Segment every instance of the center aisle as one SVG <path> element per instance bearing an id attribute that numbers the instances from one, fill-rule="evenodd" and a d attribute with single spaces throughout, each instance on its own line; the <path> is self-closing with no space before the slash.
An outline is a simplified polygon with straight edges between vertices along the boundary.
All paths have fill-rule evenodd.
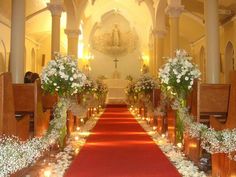
<path id="1" fill-rule="evenodd" d="M 176 169 L 158 147 L 146 133 L 143 129 L 137 122 L 132 115 L 128 112 L 127 108 L 122 107 L 118 108 L 107 108 L 97 123 L 87 141 L 85 145 L 72 163 L 65 175 L 67 177 L 179 177 L 181 176 Z"/>

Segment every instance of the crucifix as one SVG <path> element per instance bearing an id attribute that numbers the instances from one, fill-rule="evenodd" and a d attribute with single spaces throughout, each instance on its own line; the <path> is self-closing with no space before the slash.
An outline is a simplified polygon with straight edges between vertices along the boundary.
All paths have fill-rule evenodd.
<path id="1" fill-rule="evenodd" d="M 117 64 L 119 60 L 116 58 L 113 60 L 115 63 L 115 69 L 117 69 Z"/>

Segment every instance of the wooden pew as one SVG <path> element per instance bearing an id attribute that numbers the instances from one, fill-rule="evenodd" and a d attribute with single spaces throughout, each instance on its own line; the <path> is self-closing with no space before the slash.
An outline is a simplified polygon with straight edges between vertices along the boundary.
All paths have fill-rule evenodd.
<path id="1" fill-rule="evenodd" d="M 16 126 L 17 128 L 17 122 L 15 118 L 14 101 L 12 83 L 11 74 L 9 73 L 1 73 L 0 76 L 0 135 L 4 134 L 7 135 L 17 135 L 17 131 Z"/>
<path id="2" fill-rule="evenodd" d="M 49 124 L 50 116 L 50 112 L 48 111 L 44 112 L 43 110 L 42 101 L 42 92 L 41 87 L 40 80 L 36 80 L 34 83 L 24 84 L 13 84 L 13 88 L 14 102 L 16 115 L 22 116 L 25 117 L 33 117 L 34 135 L 35 136 L 42 136 L 48 128 Z M 31 136 L 29 134 L 28 134 L 23 135 L 27 137 Z M 26 133 L 28 132 L 23 132 Z"/>
<path id="3" fill-rule="evenodd" d="M 217 117 L 217 119 L 223 122 L 225 121 L 228 111 L 228 107 L 229 95 L 230 85 L 228 84 L 200 84 L 200 82 L 195 82 L 193 86 L 193 89 L 188 100 L 188 104 L 190 112 L 193 115 L 196 122 L 203 123 L 209 126 L 210 118 L 213 115 Z M 190 138 L 188 134 L 184 134 L 184 151 L 187 156 L 193 161 L 194 161 L 197 165 L 199 161 L 202 154 L 202 150 L 200 146 L 200 142 L 198 139 L 194 138 Z"/>
<path id="4" fill-rule="evenodd" d="M 58 97 L 55 93 L 54 95 L 44 92 L 43 91 L 42 98 L 42 103 L 44 111 L 49 110 L 52 112 L 54 108 L 54 107 L 58 101 Z"/>
<path id="5" fill-rule="evenodd" d="M 223 123 L 218 120 L 213 116 L 210 117 L 210 123 L 211 127 L 215 129 L 215 130 L 232 129 L 236 128 L 236 73 L 235 71 L 230 73 L 231 86 L 230 91 L 229 105 L 228 110 L 228 114 L 227 119 L 225 123 Z M 219 153 L 215 153 L 217 154 L 212 154 L 212 176 L 215 177 L 219 176 L 222 177 L 227 177 L 236 176 L 236 161 L 231 160 L 226 156 L 229 154 Z M 236 154 L 234 153 L 233 153 L 234 155 Z"/>

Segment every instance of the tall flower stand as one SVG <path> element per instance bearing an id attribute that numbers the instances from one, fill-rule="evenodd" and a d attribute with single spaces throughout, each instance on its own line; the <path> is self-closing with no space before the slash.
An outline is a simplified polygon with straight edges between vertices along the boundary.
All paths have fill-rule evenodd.
<path id="1" fill-rule="evenodd" d="M 67 129 L 67 110 L 68 110 L 70 105 L 70 101 L 69 98 L 65 97 L 60 97 L 55 107 L 54 114 L 54 118 L 50 123 L 49 130 L 48 128 L 47 135 L 45 136 L 52 134 L 54 134 L 53 131 L 56 132 L 54 133 L 58 132 L 57 137 L 58 135 L 58 142 L 60 149 L 63 149 L 65 145 L 66 141 Z"/>
<path id="2" fill-rule="evenodd" d="M 175 141 L 177 145 L 181 146 L 182 149 L 183 140 L 184 128 L 184 122 L 182 118 L 181 119 L 181 114 L 179 109 L 177 109 L 176 112 L 176 123 L 175 121 L 176 125 L 176 139 Z M 181 108 L 185 108 L 186 106 L 186 97 L 185 95 L 187 94 L 182 94 L 180 98 L 178 98 L 179 105 Z"/>

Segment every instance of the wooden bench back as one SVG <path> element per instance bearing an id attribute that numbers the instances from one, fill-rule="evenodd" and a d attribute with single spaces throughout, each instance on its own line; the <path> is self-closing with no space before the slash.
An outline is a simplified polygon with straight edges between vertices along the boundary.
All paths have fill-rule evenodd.
<path id="1" fill-rule="evenodd" d="M 28 83 L 26 84 L 13 84 L 13 92 L 15 100 L 14 105 L 15 105 L 15 109 L 16 113 L 34 113 L 35 110 L 36 98 L 35 99 L 36 96 L 34 92 L 35 90 L 35 84 L 33 83 Z"/>
<path id="2" fill-rule="evenodd" d="M 236 72 L 234 71 L 235 72 L 230 72 L 231 87 L 230 91 L 229 106 L 228 111 L 228 115 L 227 120 L 225 124 L 225 128 L 231 129 L 236 128 Z"/>
<path id="3" fill-rule="evenodd" d="M 55 105 L 56 104 L 58 100 L 58 96 L 56 94 L 52 95 L 48 93 L 43 93 L 42 98 L 42 102 L 44 110 L 48 109 L 52 110 Z"/>
<path id="4" fill-rule="evenodd" d="M 201 84 L 200 87 L 200 112 L 203 113 L 227 113 L 228 111 L 229 97 L 230 89 L 230 85 L 228 84 Z"/>
<path id="5" fill-rule="evenodd" d="M 17 122 L 15 118 L 14 101 L 13 96 L 13 92 L 11 74 L 9 73 L 1 73 L 0 76 L 0 136 L 1 134 L 12 135 L 17 135 L 16 128 Z"/>
<path id="6" fill-rule="evenodd" d="M 44 113 L 43 109 L 42 100 L 42 93 L 41 84 L 39 79 L 37 79 L 34 83 L 20 84 L 13 84 L 13 91 L 15 102 L 15 110 L 17 114 L 29 114 L 33 116 L 34 122 L 34 135 L 37 136 L 41 136 L 43 133 L 48 127 L 49 117 L 49 113 Z"/>
<path id="7" fill-rule="evenodd" d="M 216 119 L 215 117 L 211 116 L 210 121 L 210 126 L 216 130 L 231 129 L 232 129 L 236 128 L 236 71 L 232 71 L 231 73 L 230 71 L 230 78 L 231 84 L 229 100 L 228 115 L 225 123 L 223 124 Z M 235 176 L 236 174 L 236 163 L 234 160 L 230 160 L 228 157 L 228 154 L 220 153 L 214 153 L 216 154 L 212 154 L 212 176 L 223 176 L 221 177 Z M 235 154 L 235 152 L 231 153 L 234 154 Z"/>
<path id="8" fill-rule="evenodd" d="M 210 115 L 221 115 L 226 116 L 228 112 L 229 99 L 230 89 L 230 84 L 202 84 L 201 85 L 199 81 L 194 83 L 190 98 L 188 102 L 188 106 L 190 107 L 190 111 L 193 116 L 195 117 L 197 122 L 200 122 L 200 116 L 203 115 L 209 116 Z"/>

